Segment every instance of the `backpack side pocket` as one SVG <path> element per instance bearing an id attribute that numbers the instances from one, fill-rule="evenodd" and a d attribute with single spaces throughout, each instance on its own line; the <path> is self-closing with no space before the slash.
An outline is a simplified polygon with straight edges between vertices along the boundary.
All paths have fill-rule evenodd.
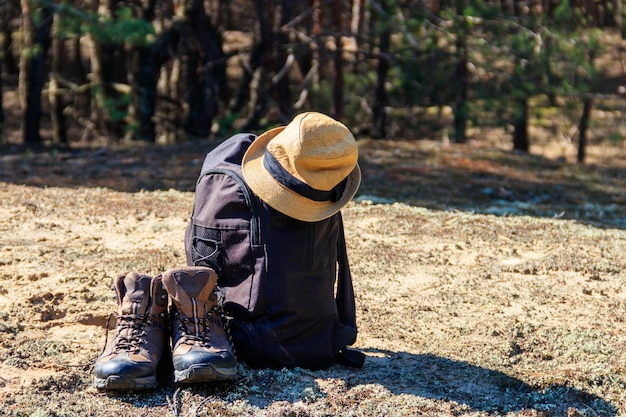
<path id="1" fill-rule="evenodd" d="M 261 296 L 260 286 L 264 277 L 264 247 L 260 243 L 260 230 L 258 217 L 256 213 L 256 202 L 245 184 L 237 173 L 230 169 L 217 168 L 205 172 L 198 181 L 192 217 L 186 233 L 186 243 L 187 261 L 189 265 L 199 265 L 213 267 L 218 273 L 218 285 L 223 289 L 225 297 L 224 307 L 230 314 L 241 315 L 251 315 L 260 308 Z"/>

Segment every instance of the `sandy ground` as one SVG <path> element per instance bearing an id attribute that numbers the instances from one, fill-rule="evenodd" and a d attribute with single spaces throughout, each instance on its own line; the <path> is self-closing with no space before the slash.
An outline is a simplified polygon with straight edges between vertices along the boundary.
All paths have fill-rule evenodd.
<path id="1" fill-rule="evenodd" d="M 336 366 L 320 373 L 303 370 L 256 370 L 240 365 L 240 379 L 233 384 L 180 388 L 168 383 L 154 392 L 103 394 L 91 387 L 93 362 L 104 345 L 105 324 L 114 307 L 110 286 L 112 277 L 132 270 L 155 275 L 172 266 L 184 264 L 183 236 L 193 201 L 193 185 L 204 153 L 196 143 L 172 149 L 160 147 L 2 156 L 0 165 L 0 414 L 14 416 L 230 416 L 238 415 L 271 416 L 493 416 L 626 416 L 626 194 L 626 168 L 598 162 L 584 167 L 553 158 L 514 155 L 509 152 L 475 145 L 456 146 L 361 141 L 364 181 L 358 197 L 343 211 L 358 307 L 359 338 L 355 346 L 367 354 L 365 369 L 354 370 Z"/>

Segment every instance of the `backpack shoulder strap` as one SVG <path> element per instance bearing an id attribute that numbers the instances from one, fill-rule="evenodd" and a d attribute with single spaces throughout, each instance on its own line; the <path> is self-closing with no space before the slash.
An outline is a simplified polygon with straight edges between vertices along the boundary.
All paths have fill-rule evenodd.
<path id="1" fill-rule="evenodd" d="M 356 310 L 354 293 L 351 273 L 348 260 L 343 222 L 340 212 L 338 218 L 339 222 L 338 245 L 338 278 L 336 300 L 339 321 L 343 324 L 353 328 L 356 335 Z M 358 368 L 362 368 L 365 360 L 365 355 L 361 352 L 345 347 L 337 354 L 336 360 L 338 364 Z"/>
<path id="2" fill-rule="evenodd" d="M 337 309 L 340 322 L 355 329 L 356 329 L 356 310 L 352 280 L 347 254 L 344 229 L 341 214 L 339 214 L 339 229 L 337 245 L 338 263 L 338 280 L 336 298 Z"/>

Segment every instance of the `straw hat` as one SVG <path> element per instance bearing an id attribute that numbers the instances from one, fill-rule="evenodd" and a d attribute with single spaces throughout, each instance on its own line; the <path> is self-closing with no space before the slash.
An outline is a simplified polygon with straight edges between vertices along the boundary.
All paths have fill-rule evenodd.
<path id="1" fill-rule="evenodd" d="M 287 126 L 272 129 L 262 134 L 252 143 L 243 157 L 242 168 L 244 179 L 253 192 L 267 204 L 282 213 L 299 220 L 313 222 L 325 219 L 336 213 L 350 201 L 358 189 L 361 178 L 358 162 L 358 150 L 355 138 L 344 124 L 320 113 L 309 112 L 297 115 Z"/>

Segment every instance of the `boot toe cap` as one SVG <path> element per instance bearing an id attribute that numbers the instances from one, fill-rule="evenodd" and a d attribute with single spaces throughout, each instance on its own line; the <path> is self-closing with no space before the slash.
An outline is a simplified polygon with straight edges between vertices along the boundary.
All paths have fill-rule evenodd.
<path id="1" fill-rule="evenodd" d="M 230 351 L 213 352 L 206 350 L 192 350 L 184 354 L 173 356 L 173 362 L 175 370 L 183 370 L 198 365 L 211 365 L 216 368 L 237 368 L 237 361 L 234 355 Z"/>
<path id="2" fill-rule="evenodd" d="M 138 362 L 129 360 L 125 358 L 115 358 L 105 362 L 97 362 L 94 368 L 94 373 L 97 378 L 106 378 L 113 375 L 128 378 L 136 378 L 154 375 L 156 371 L 156 368 L 154 364 L 150 362 Z"/>

